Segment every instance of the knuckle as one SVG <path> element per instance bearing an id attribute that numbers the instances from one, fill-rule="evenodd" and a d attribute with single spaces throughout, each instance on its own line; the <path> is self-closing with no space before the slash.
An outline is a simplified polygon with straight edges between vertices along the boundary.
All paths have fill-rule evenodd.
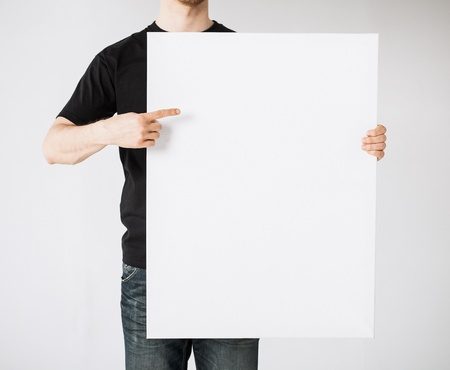
<path id="1" fill-rule="evenodd" d="M 146 129 L 144 125 L 140 126 L 138 133 L 139 134 L 139 138 L 142 139 L 144 136 L 146 132 Z"/>
<path id="2" fill-rule="evenodd" d="M 144 125 L 146 121 L 144 116 L 142 115 L 137 115 L 136 118 L 137 123 L 142 126 L 143 125 Z"/>
<path id="3" fill-rule="evenodd" d="M 151 131 L 156 131 L 154 132 L 161 130 L 162 128 L 161 124 L 157 121 L 152 122 L 149 126 L 149 127 Z"/>

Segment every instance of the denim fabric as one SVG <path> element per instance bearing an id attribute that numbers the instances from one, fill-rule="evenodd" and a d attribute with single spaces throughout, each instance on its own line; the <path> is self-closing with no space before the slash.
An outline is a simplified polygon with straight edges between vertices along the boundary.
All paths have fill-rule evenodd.
<path id="1" fill-rule="evenodd" d="M 146 270 L 123 264 L 121 305 L 123 330 L 124 334 L 126 367 L 127 370 L 186 370 L 189 357 L 193 349 L 197 370 L 257 370 L 258 364 L 258 339 L 146 339 Z"/>

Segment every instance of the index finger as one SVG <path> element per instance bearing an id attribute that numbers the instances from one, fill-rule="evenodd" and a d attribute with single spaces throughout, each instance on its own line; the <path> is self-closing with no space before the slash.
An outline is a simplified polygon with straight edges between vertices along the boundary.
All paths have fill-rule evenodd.
<path id="1" fill-rule="evenodd" d="M 385 134 L 387 130 L 383 125 L 379 124 L 375 129 L 367 131 L 366 135 L 370 137 L 377 136 Z"/>
<path id="2" fill-rule="evenodd" d="M 179 109 L 177 108 L 173 108 L 169 109 L 162 109 L 155 111 L 141 114 L 147 119 L 152 121 L 158 119 L 170 116 L 175 116 L 180 114 L 181 113 Z"/>

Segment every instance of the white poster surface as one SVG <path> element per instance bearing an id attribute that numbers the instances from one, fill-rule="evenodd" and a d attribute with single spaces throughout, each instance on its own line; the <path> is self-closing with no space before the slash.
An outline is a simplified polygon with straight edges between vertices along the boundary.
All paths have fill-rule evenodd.
<path id="1" fill-rule="evenodd" d="M 155 147 L 147 150 L 147 336 L 153 338 L 330 337 L 373 337 L 374 316 L 375 205 L 376 159 L 361 150 L 361 139 L 367 130 L 376 126 L 378 36 L 373 34 L 243 34 L 206 33 L 148 33 L 148 111 L 174 107 L 181 108 L 182 115 L 161 120 L 163 129 Z"/>

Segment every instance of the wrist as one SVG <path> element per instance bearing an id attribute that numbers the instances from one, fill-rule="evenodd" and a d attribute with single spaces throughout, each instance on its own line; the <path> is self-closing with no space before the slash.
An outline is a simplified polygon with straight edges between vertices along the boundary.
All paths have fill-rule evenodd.
<path id="1" fill-rule="evenodd" d="M 99 145 L 110 145 L 114 144 L 113 136 L 109 127 L 111 118 L 107 119 L 100 120 L 90 125 L 92 137 L 94 142 Z"/>

